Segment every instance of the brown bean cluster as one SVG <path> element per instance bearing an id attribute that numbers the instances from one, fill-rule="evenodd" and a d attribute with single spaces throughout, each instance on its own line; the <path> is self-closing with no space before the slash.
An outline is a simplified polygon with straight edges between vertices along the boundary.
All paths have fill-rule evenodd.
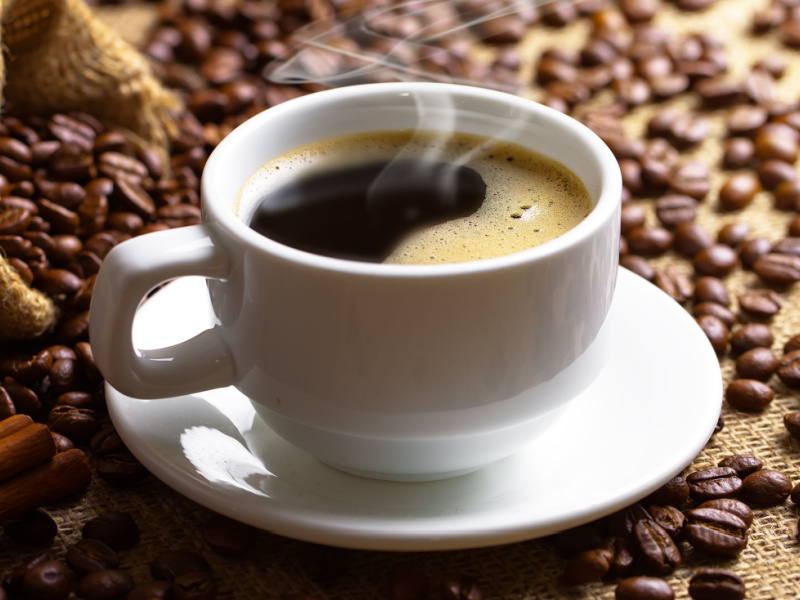
<path id="1" fill-rule="evenodd" d="M 557 549 L 567 556 L 563 577 L 568 584 L 579 584 L 606 578 L 618 579 L 617 598 L 673 598 L 674 590 L 660 577 L 671 573 L 682 564 L 687 547 L 710 558 L 729 559 L 738 556 L 747 546 L 748 532 L 754 521 L 753 507 L 763 508 L 782 504 L 791 496 L 793 501 L 800 500 L 800 486 L 793 487 L 789 477 L 782 472 L 764 468 L 761 460 L 750 454 L 727 456 L 717 466 L 691 472 L 685 477 L 676 477 L 641 501 L 607 517 L 557 535 L 553 540 Z M 741 578 L 730 572 L 715 570 L 701 570 L 691 579 L 689 593 L 694 598 L 743 598 L 746 592 Z M 722 594 L 720 587 L 733 588 L 735 594 L 714 596 L 711 592 Z"/>

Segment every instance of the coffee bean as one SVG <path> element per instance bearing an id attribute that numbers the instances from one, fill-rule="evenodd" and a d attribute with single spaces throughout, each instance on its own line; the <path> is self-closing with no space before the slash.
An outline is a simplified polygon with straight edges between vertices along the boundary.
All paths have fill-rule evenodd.
<path id="1" fill-rule="evenodd" d="M 722 498 L 707 501 L 700 504 L 697 508 L 708 508 L 725 511 L 734 514 L 742 520 L 748 529 L 753 523 L 753 515 L 752 511 L 748 505 L 741 501 L 733 498 Z"/>
<path id="2" fill-rule="evenodd" d="M 766 348 L 770 348 L 774 341 L 774 337 L 767 325 L 761 324 L 751 323 L 743 325 L 734 331 L 730 339 L 731 350 L 738 355 L 752 349 L 761 347 Z"/>
<path id="3" fill-rule="evenodd" d="M 746 240 L 742 243 L 739 249 L 739 254 L 741 263 L 744 268 L 751 268 L 757 259 L 762 256 L 771 252 L 772 248 L 772 244 L 768 239 L 761 237 Z"/>
<path id="4" fill-rule="evenodd" d="M 698 200 L 702 200 L 707 195 L 710 190 L 710 177 L 708 168 L 705 164 L 697 161 L 688 161 L 677 166 L 670 174 L 668 183 L 670 188 L 676 193 L 687 195 Z"/>
<path id="5" fill-rule="evenodd" d="M 604 537 L 607 533 L 607 528 L 604 521 L 594 521 L 559 532 L 554 537 L 554 543 L 558 552 L 563 555 L 569 555 L 576 554 L 581 551 L 598 547 Z"/>
<path id="6" fill-rule="evenodd" d="M 84 576 L 80 581 L 78 585 L 78 593 L 86 600 L 113 600 L 122 597 L 134 588 L 134 580 L 130 573 L 126 571 L 115 569 L 108 569 L 90 573 Z"/>
<path id="7" fill-rule="evenodd" d="M 664 529 L 652 519 L 648 520 L 643 519 L 636 522 L 634 526 L 634 539 L 639 550 L 644 564 L 647 569 L 658 574 L 666 574 L 671 572 L 683 562 L 680 552 L 672 539 Z"/>
<path id="8" fill-rule="evenodd" d="M 789 496 L 793 486 L 788 476 L 781 472 L 767 469 L 761 469 L 745 477 L 742 481 L 741 497 L 744 501 L 752 504 L 767 505 L 775 505 L 783 503 Z"/>
<path id="9" fill-rule="evenodd" d="M 694 289 L 690 278 L 680 271 L 671 267 L 667 267 L 662 269 L 656 269 L 654 273 L 653 282 L 661 289 L 679 303 L 685 303 L 692 297 Z"/>
<path id="10" fill-rule="evenodd" d="M 648 576 L 635 576 L 620 581 L 615 588 L 615 600 L 673 600 L 675 596 L 674 592 L 669 584 L 661 578 Z"/>
<path id="11" fill-rule="evenodd" d="M 677 226 L 674 231 L 674 239 L 672 245 L 676 252 L 688 258 L 692 258 L 697 255 L 700 251 L 711 246 L 713 242 L 709 234 L 699 225 L 695 223 L 684 223 Z"/>
<path id="12" fill-rule="evenodd" d="M 119 559 L 115 551 L 106 544 L 96 539 L 85 538 L 80 540 L 75 544 L 69 548 L 65 557 L 67 564 L 76 572 L 82 574 L 86 574 L 109 569 L 114 569 L 119 566 Z"/>
<path id="13" fill-rule="evenodd" d="M 782 306 L 783 302 L 779 295 L 772 290 L 766 289 L 752 289 L 739 296 L 738 301 L 741 310 L 753 317 L 766 319 L 771 317 L 777 313 Z"/>
<path id="14" fill-rule="evenodd" d="M 770 348 L 758 347 L 742 353 L 737 359 L 735 365 L 737 376 L 746 379 L 754 379 L 762 381 L 767 381 L 777 369 L 779 365 L 779 361 Z"/>
<path id="15" fill-rule="evenodd" d="M 682 512 L 678 508 L 671 506 L 663 506 L 651 505 L 648 509 L 648 511 L 655 522 L 659 524 L 667 533 L 672 539 L 678 539 L 686 519 Z"/>
<path id="16" fill-rule="evenodd" d="M 83 538 L 99 540 L 116 551 L 133 547 L 139 542 L 140 536 L 138 527 L 130 514 L 118 511 L 109 511 L 91 519 L 84 524 L 82 531 Z"/>
<path id="17" fill-rule="evenodd" d="M 672 506 L 680 508 L 689 498 L 689 487 L 684 478 L 680 476 L 676 476 L 664 484 L 645 498 L 641 503 L 649 505 L 654 504 L 664 506 Z"/>
<path id="18" fill-rule="evenodd" d="M 483 600 L 483 592 L 475 579 L 469 576 L 457 573 L 451 573 L 443 576 L 440 581 L 439 588 L 439 595 L 442 600 Z"/>
<path id="19" fill-rule="evenodd" d="M 97 473 L 102 479 L 111 484 L 119 486 L 125 486 L 138 484 L 144 480 L 149 476 L 149 472 L 138 460 L 135 456 L 128 452 L 108 453 L 97 460 L 96 467 Z"/>
<path id="20" fill-rule="evenodd" d="M 668 251 L 672 243 L 673 235 L 666 229 L 654 227 L 639 227 L 630 231 L 626 237 L 628 241 L 629 248 L 632 253 L 647 256 L 655 256 L 663 254 Z"/>
<path id="21" fill-rule="evenodd" d="M 723 244 L 714 244 L 696 253 L 692 262 L 696 272 L 701 275 L 707 275 L 717 277 L 724 277 L 730 273 L 739 266 L 739 259 L 737 253 L 731 248 Z M 798 276 L 800 279 L 800 272 Z"/>
<path id="22" fill-rule="evenodd" d="M 686 512 L 687 523 L 684 527 L 684 537 L 696 549 L 714 556 L 729 557 L 737 556 L 747 545 L 747 528 L 743 520 L 732 513 L 712 508 L 695 508 Z"/>
<path id="23" fill-rule="evenodd" d="M 708 314 L 704 314 L 695 319 L 697 323 L 704 332 L 716 354 L 721 357 L 727 349 L 728 343 L 728 329 L 722 320 L 715 316 Z"/>
<path id="24" fill-rule="evenodd" d="M 712 302 L 703 302 L 695 304 L 692 310 L 692 315 L 697 318 L 703 315 L 711 315 L 716 317 L 722 321 L 728 329 L 732 328 L 737 322 L 736 316 L 725 306 Z"/>
<path id="25" fill-rule="evenodd" d="M 168 598 L 171 591 L 171 582 L 160 580 L 138 584 L 125 596 L 125 600 L 159 600 Z"/>
<path id="26" fill-rule="evenodd" d="M 727 169 L 741 169 L 751 166 L 755 155 L 755 145 L 751 139 L 740 137 L 735 137 L 724 141 L 723 150 L 722 166 Z"/>
<path id="27" fill-rule="evenodd" d="M 3 524 L 3 531 L 6 537 L 23 546 L 45 546 L 50 544 L 53 540 L 57 533 L 57 527 L 56 523 L 48 513 L 41 509 L 37 509 L 32 512 L 24 516 L 14 520 L 8 521 Z"/>
<path id="28" fill-rule="evenodd" d="M 734 107 L 730 109 L 725 118 L 725 125 L 728 132 L 731 136 L 753 134 L 757 129 L 766 123 L 769 116 L 767 110 L 763 106 L 743 104 Z"/>
<path id="29" fill-rule="evenodd" d="M 755 150 L 756 158 L 761 161 L 774 160 L 782 161 L 790 164 L 796 162 L 798 155 L 798 140 L 797 133 L 787 126 L 780 124 L 774 124 L 768 129 L 762 128 L 755 138 Z"/>
<path id="30" fill-rule="evenodd" d="M 47 559 L 31 567 L 25 572 L 21 582 L 21 588 L 26 598 L 35 598 L 39 600 L 65 600 L 69 595 L 72 589 L 71 574 L 64 564 L 57 560 Z"/>
<path id="31" fill-rule="evenodd" d="M 680 224 L 693 221 L 696 215 L 697 200 L 689 196 L 677 194 L 671 194 L 660 198 L 655 205 L 656 215 L 660 223 L 667 229 L 672 229 Z"/>
<path id="32" fill-rule="evenodd" d="M 743 478 L 761 469 L 763 465 L 761 460 L 750 454 L 737 454 L 722 459 L 717 465 L 721 467 L 729 467 L 734 469 L 739 477 Z"/>
<path id="33" fill-rule="evenodd" d="M 693 575 L 689 583 L 689 596 L 694 600 L 743 600 L 745 596 L 745 586 L 742 578 L 735 574 L 727 571 L 705 569 Z"/>
<path id="34" fill-rule="evenodd" d="M 156 556 L 150 564 L 150 570 L 151 576 L 155 579 L 172 581 L 178 576 L 186 573 L 197 572 L 211 573 L 211 567 L 207 561 L 200 555 L 194 552 L 183 550 L 168 550 Z"/>
<path id="35" fill-rule="evenodd" d="M 622 575 L 629 573 L 633 568 L 635 561 L 634 549 L 629 541 L 625 539 L 611 536 L 603 539 L 597 548 L 606 550 L 610 553 L 609 564 L 609 574 Z"/>
<path id="36" fill-rule="evenodd" d="M 735 248 L 739 246 L 745 241 L 751 230 L 751 226 L 747 223 L 741 222 L 734 222 L 724 226 L 718 231 L 717 238 L 717 243 Z"/>
<path id="37" fill-rule="evenodd" d="M 628 269 L 647 280 L 652 281 L 655 275 L 655 271 L 644 258 L 634 255 L 621 256 L 619 263 L 621 266 Z"/>
<path id="38" fill-rule="evenodd" d="M 691 498 L 699 502 L 720 498 L 732 497 L 739 493 L 742 487 L 742 482 L 734 469 L 727 467 L 713 467 L 691 472 L 686 478 L 689 488 Z"/>
<path id="39" fill-rule="evenodd" d="M 389 600 L 424 600 L 428 597 L 429 585 L 424 569 L 420 563 L 413 561 L 406 561 L 393 565 L 389 573 L 388 582 L 388 592 Z"/>
<path id="40" fill-rule="evenodd" d="M 800 199 L 800 181 L 783 181 L 776 186 L 772 192 L 774 201 L 774 207 L 779 210 L 797 210 Z"/>
<path id="41" fill-rule="evenodd" d="M 708 276 L 698 277 L 695 282 L 694 299 L 695 303 L 701 303 L 710 302 L 727 307 L 731 304 L 726 287 L 723 281 L 716 277 Z"/>
<path id="42" fill-rule="evenodd" d="M 757 173 L 762 187 L 767 190 L 775 190 L 783 181 L 796 181 L 798 178 L 796 173 L 792 164 L 775 159 L 762 161 L 758 164 Z"/>
<path id="43" fill-rule="evenodd" d="M 796 350 L 800 350 L 800 335 L 793 336 L 784 344 L 783 349 L 784 354 L 787 354 Z"/>
<path id="44" fill-rule="evenodd" d="M 780 360 L 778 368 L 776 372 L 781 381 L 788 387 L 793 388 L 800 388 L 800 350 L 795 350 L 784 355 Z"/>
<path id="45" fill-rule="evenodd" d="M 211 549 L 217 553 L 230 556 L 240 555 L 252 548 L 256 539 L 256 530 L 249 526 L 220 515 L 213 515 L 205 524 L 201 532 L 204 539 Z"/>
<path id="46" fill-rule="evenodd" d="M 772 401 L 774 397 L 774 393 L 770 387 L 763 382 L 753 379 L 735 379 L 730 383 L 726 389 L 725 396 L 726 401 L 732 406 L 740 410 L 753 411 L 760 411 L 765 409 Z"/>
<path id="47" fill-rule="evenodd" d="M 610 570 L 610 561 L 613 555 L 608 549 L 592 549 L 584 551 L 567 561 L 564 568 L 563 578 L 567 584 L 574 585 L 582 584 L 597 580 L 603 577 Z"/>
<path id="48" fill-rule="evenodd" d="M 69 405 L 59 405 L 53 407 L 48 415 L 47 425 L 52 430 L 78 442 L 87 441 L 100 430 L 101 422 L 97 412 L 91 409 L 74 407 Z"/>
<path id="49" fill-rule="evenodd" d="M 784 414 L 783 421 L 784 426 L 788 433 L 794 438 L 800 440 L 800 411 L 795 411 Z"/>

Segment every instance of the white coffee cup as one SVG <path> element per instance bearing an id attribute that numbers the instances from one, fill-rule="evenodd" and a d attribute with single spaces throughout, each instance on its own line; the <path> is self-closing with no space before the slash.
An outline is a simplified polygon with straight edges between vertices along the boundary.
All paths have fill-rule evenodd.
<path id="1" fill-rule="evenodd" d="M 113 248 L 103 263 L 92 296 L 90 334 L 96 362 L 110 385 L 127 395 L 143 399 L 166 398 L 234 385 L 251 400 L 256 411 L 277 434 L 334 467 L 356 474 L 396 480 L 426 480 L 466 473 L 516 452 L 558 417 L 561 408 L 589 386 L 604 363 L 604 322 L 614 294 L 618 257 L 621 178 L 616 160 L 603 142 L 580 122 L 521 97 L 474 87 L 434 83 L 390 83 L 355 86 L 315 93 L 275 106 L 242 124 L 217 146 L 205 166 L 201 183 L 204 224 L 136 237 Z M 240 187 L 265 162 L 307 143 L 342 134 L 414 128 L 454 130 L 510 140 L 560 161 L 581 179 L 592 198 L 593 209 L 585 220 L 555 240 L 519 253 L 481 261 L 427 266 L 371 264 L 325 257 L 290 248 L 254 232 L 232 208 Z M 216 325 L 192 339 L 167 349 L 135 349 L 130 331 L 138 305 L 152 288 L 171 279 L 191 275 L 206 277 Z"/>

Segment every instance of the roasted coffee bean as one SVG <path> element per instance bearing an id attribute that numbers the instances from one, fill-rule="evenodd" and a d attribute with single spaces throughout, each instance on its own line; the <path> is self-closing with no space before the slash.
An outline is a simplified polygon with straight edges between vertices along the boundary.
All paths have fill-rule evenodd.
<path id="1" fill-rule="evenodd" d="M 101 422 L 98 413 L 91 409 L 83 408 L 67 405 L 59 405 L 53 407 L 49 413 L 47 424 L 50 429 L 67 437 L 75 441 L 87 441 L 101 428 Z"/>
<path id="2" fill-rule="evenodd" d="M 779 361 L 770 348 L 758 347 L 742 353 L 737 359 L 735 365 L 737 376 L 746 379 L 754 379 L 762 381 L 767 381 L 775 372 L 779 365 Z"/>
<path id="3" fill-rule="evenodd" d="M 176 577 L 185 573 L 196 572 L 200 572 L 211 573 L 211 567 L 204 557 L 194 552 L 183 550 L 169 550 L 157 555 L 150 564 L 150 570 L 151 576 L 155 579 L 173 581 Z"/>
<path id="4" fill-rule="evenodd" d="M 684 505 L 689 498 L 689 486 L 683 477 L 676 476 L 646 497 L 641 503 L 648 505 L 674 506 L 679 508 Z"/>
<path id="5" fill-rule="evenodd" d="M 794 438 L 800 440 L 800 411 L 795 411 L 784 414 L 783 420 L 784 426 L 788 433 Z"/>
<path id="6" fill-rule="evenodd" d="M 99 458 L 96 464 L 97 474 L 105 481 L 113 485 L 122 486 L 134 485 L 139 483 L 146 479 L 149 475 L 149 471 L 130 452 L 120 452 L 107 454 Z"/>
<path id="7" fill-rule="evenodd" d="M 654 521 L 660 525 L 667 533 L 671 538 L 675 539 L 679 538 L 683 526 L 685 522 L 685 517 L 681 511 L 677 508 L 672 506 L 662 506 L 652 505 L 647 509 Z"/>
<path id="8" fill-rule="evenodd" d="M 69 548 L 65 557 L 67 564 L 76 572 L 82 574 L 86 574 L 109 569 L 116 569 L 119 565 L 119 558 L 114 550 L 100 540 L 87 538 L 79 540 L 78 542 Z"/>
<path id="9" fill-rule="evenodd" d="M 28 387 L 21 384 L 10 377 L 5 377 L 2 381 L 2 386 L 13 402 L 17 413 L 25 414 L 33 416 L 37 415 L 42 406 L 40 401 L 36 393 Z"/>
<path id="10" fill-rule="evenodd" d="M 702 302 L 695 304 L 692 310 L 692 315 L 696 318 L 705 315 L 711 315 L 720 319 L 728 329 L 732 328 L 737 322 L 736 316 L 725 306 L 712 302 Z"/>
<path id="11" fill-rule="evenodd" d="M 697 200 L 689 196 L 677 194 L 663 196 L 663 197 L 656 201 L 655 207 L 656 211 L 656 215 L 660 223 L 668 229 L 672 229 L 681 224 L 693 221 L 696 215 Z"/>
<path id="12" fill-rule="evenodd" d="M 729 333 L 727 327 L 723 321 L 714 315 L 705 314 L 695 318 L 695 320 L 705 334 L 715 352 L 718 356 L 722 356 L 727 349 Z"/>
<path id="13" fill-rule="evenodd" d="M 697 161 L 688 161 L 684 163 L 677 165 L 670 174 L 668 182 L 670 187 L 675 193 L 687 195 L 698 200 L 702 200 L 708 193 L 711 187 L 709 170 L 705 164 Z"/>
<path id="14" fill-rule="evenodd" d="M 738 301 L 741 310 L 753 317 L 767 319 L 773 316 L 779 311 L 783 304 L 782 300 L 778 294 L 772 290 L 766 289 L 752 289 L 739 296 Z"/>
<path id="15" fill-rule="evenodd" d="M 424 600 L 428 597 L 429 589 L 429 583 L 423 567 L 420 563 L 413 561 L 405 561 L 392 566 L 388 578 L 388 592 L 389 600 Z"/>
<path id="16" fill-rule="evenodd" d="M 730 273 L 739 266 L 739 259 L 737 254 L 733 249 L 726 245 L 722 244 L 714 244 L 696 253 L 694 257 L 692 263 L 696 272 L 700 275 L 707 275 L 717 277 L 724 277 Z"/>
<path id="17" fill-rule="evenodd" d="M 457 573 L 451 573 L 443 576 L 440 581 L 439 588 L 439 597 L 443 600 L 483 600 L 483 591 L 474 578 L 469 576 Z"/>
<path id="18" fill-rule="evenodd" d="M 772 248 L 772 243 L 767 239 L 762 237 L 758 237 L 744 241 L 739 248 L 739 254 L 741 263 L 744 268 L 750 269 L 758 258 L 771 252 Z"/>
<path id="19" fill-rule="evenodd" d="M 741 490 L 742 482 L 734 469 L 726 467 L 713 467 L 691 472 L 686 478 L 692 499 L 701 502 L 717 498 L 733 497 Z"/>
<path id="20" fill-rule="evenodd" d="M 679 303 L 685 303 L 692 297 L 694 289 L 690 278 L 680 271 L 671 267 L 667 267 L 662 269 L 656 269 L 654 273 L 653 282 L 662 290 Z"/>
<path id="21" fill-rule="evenodd" d="M 758 164 L 757 173 L 762 187 L 767 190 L 773 190 L 779 186 L 783 181 L 796 181 L 798 178 L 796 173 L 792 164 L 782 161 L 774 159 L 762 161 Z"/>
<path id="22" fill-rule="evenodd" d="M 204 539 L 211 549 L 219 554 L 235 556 L 247 552 L 255 543 L 257 530 L 249 526 L 221 515 L 213 515 L 205 524 L 201 532 Z"/>
<path id="23" fill-rule="evenodd" d="M 770 387 L 761 381 L 753 379 L 736 379 L 730 382 L 726 389 L 725 396 L 726 401 L 732 406 L 740 410 L 753 411 L 760 411 L 765 409 L 772 401 L 774 397 L 774 392 Z"/>
<path id="24" fill-rule="evenodd" d="M 631 571 L 635 561 L 635 557 L 633 548 L 630 542 L 626 539 L 615 537 L 608 537 L 601 541 L 599 548 L 604 549 L 610 552 L 609 565 L 609 573 L 617 575 L 623 575 Z"/>
<path id="25" fill-rule="evenodd" d="M 743 520 L 732 513 L 712 508 L 695 508 L 686 512 L 687 522 L 683 529 L 685 539 L 696 549 L 714 556 L 731 557 L 737 556 L 747 545 L 747 528 Z"/>
<path id="26" fill-rule="evenodd" d="M 218 587 L 216 582 L 209 573 L 201 572 L 192 572 L 179 575 L 173 580 L 171 588 L 171 597 L 175 600 L 213 600 L 217 597 Z"/>
<path id="27" fill-rule="evenodd" d="M 776 372 L 781 381 L 788 387 L 797 389 L 800 388 L 800 350 L 795 350 L 784 355 L 780 360 L 778 368 Z"/>
<path id="28" fill-rule="evenodd" d="M 797 210 L 800 205 L 800 181 L 784 181 L 778 184 L 772 192 L 774 201 L 775 208 L 779 210 Z"/>
<path id="29" fill-rule="evenodd" d="M 789 496 L 793 486 L 788 476 L 781 472 L 767 469 L 761 469 L 745 477 L 742 481 L 741 497 L 745 502 L 762 505 L 775 505 L 783 503 Z"/>
<path id="30" fill-rule="evenodd" d="M 698 81 L 694 86 L 694 90 L 707 108 L 716 108 L 740 102 L 743 98 L 743 90 L 742 86 L 739 82 L 727 79 L 721 76 L 715 76 Z"/>
<path id="31" fill-rule="evenodd" d="M 620 266 L 628 269 L 647 280 L 652 281 L 655 275 L 655 271 L 643 257 L 631 255 L 621 257 L 619 262 Z"/>
<path id="32" fill-rule="evenodd" d="M 748 505 L 741 501 L 733 498 L 722 498 L 703 502 L 697 508 L 709 508 L 729 512 L 740 518 L 745 524 L 748 529 L 753 524 L 753 515 L 752 511 Z"/>
<path id="33" fill-rule="evenodd" d="M 719 190 L 719 204 L 721 209 L 730 211 L 739 210 L 750 204 L 755 196 L 760 190 L 761 187 L 758 178 L 750 172 L 732 174 Z"/>
<path id="34" fill-rule="evenodd" d="M 90 448 L 95 456 L 105 456 L 111 454 L 116 454 L 128 451 L 116 430 L 112 424 L 106 424 L 90 439 Z"/>
<path id="35" fill-rule="evenodd" d="M 742 135 L 751 135 L 760 127 L 766 123 L 769 116 L 768 111 L 762 106 L 756 105 L 742 104 L 731 108 L 725 118 L 725 125 L 728 132 L 731 136 Z"/>
<path id="36" fill-rule="evenodd" d="M 674 231 L 674 239 L 672 245 L 676 252 L 688 258 L 692 258 L 697 255 L 700 251 L 709 247 L 714 243 L 707 231 L 698 224 L 694 223 L 684 223 L 677 226 Z"/>
<path id="37" fill-rule="evenodd" d="M 737 247 L 745 241 L 751 230 L 751 226 L 749 224 L 742 222 L 733 222 L 722 227 L 717 234 L 717 243 L 726 245 L 735 248 Z"/>
<path id="38" fill-rule="evenodd" d="M 741 137 L 729 138 L 724 142 L 722 164 L 725 169 L 741 169 L 752 165 L 755 155 L 755 146 L 752 140 Z"/>
<path id="39" fill-rule="evenodd" d="M 6 537 L 23 546 L 45 546 L 50 544 L 53 540 L 57 533 L 57 524 L 49 514 L 41 509 L 37 509 L 32 512 L 24 516 L 14 520 L 3 523 L 3 531 Z"/>
<path id="40" fill-rule="evenodd" d="M 638 520 L 634 526 L 634 539 L 638 548 L 644 564 L 647 569 L 658 574 L 666 574 L 672 572 L 683 561 L 679 550 L 670 536 L 655 520 Z"/>
<path id="41" fill-rule="evenodd" d="M 57 433 L 51 432 L 56 448 L 56 453 L 64 452 L 71 449 L 75 447 L 73 442 L 67 437 Z"/>
<path id="42" fill-rule="evenodd" d="M 717 570 L 705 569 L 693 575 L 689 583 L 689 596 L 694 600 L 744 600 L 746 591 L 742 578 L 732 572 Z"/>
<path id="43" fill-rule="evenodd" d="M 672 243 L 673 235 L 666 229 L 654 227 L 639 227 L 630 231 L 626 237 L 630 251 L 631 253 L 647 256 L 655 256 L 663 254 L 668 251 Z"/>
<path id="44" fill-rule="evenodd" d="M 772 285 L 783 286 L 792 284 L 800 279 L 800 256 L 772 252 L 759 257 L 753 264 L 753 270 L 763 282 Z"/>
<path id="45" fill-rule="evenodd" d="M 788 126 L 782 124 L 774 123 L 768 128 L 762 127 L 755 139 L 755 150 L 756 158 L 761 161 L 774 160 L 782 161 L 790 164 L 796 162 L 798 155 L 798 139 L 797 132 Z"/>
<path id="46" fill-rule="evenodd" d="M 116 551 L 133 547 L 139 542 L 140 536 L 139 529 L 132 517 L 129 513 L 117 511 L 109 511 L 91 519 L 84 524 L 82 531 L 82 538 L 99 540 Z"/>
<path id="47" fill-rule="evenodd" d="M 26 598 L 35 598 L 39 600 L 65 600 L 69 595 L 72 589 L 71 574 L 64 564 L 57 560 L 47 559 L 31 567 L 25 572 L 21 582 L 21 588 Z"/>
<path id="48" fill-rule="evenodd" d="M 125 596 L 125 600 L 159 600 L 168 598 L 171 591 L 171 582 L 160 580 L 138 584 Z"/>
<path id="49" fill-rule="evenodd" d="M 762 461 L 756 457 L 750 454 L 738 454 L 729 456 L 721 460 L 717 465 L 721 467 L 729 467 L 734 469 L 739 477 L 743 478 L 759 470 L 763 467 Z"/>
<path id="50" fill-rule="evenodd" d="M 621 538 L 630 541 L 634 541 L 634 532 L 635 524 L 641 520 L 652 520 L 652 518 L 647 510 L 639 503 L 635 503 L 608 516 L 607 519 L 609 532 L 611 536 Z"/>
<path id="51" fill-rule="evenodd" d="M 657 577 L 647 576 L 635 576 L 620 581 L 615 588 L 615 600 L 673 600 L 675 596 L 674 592 L 669 584 L 663 579 Z"/>
<path id="52" fill-rule="evenodd" d="M 83 599 L 88 600 L 111 600 L 122 597 L 133 589 L 135 584 L 132 575 L 126 571 L 115 569 L 109 569 L 90 573 L 84 576 L 80 581 L 78 585 L 78 592 Z"/>
<path id="53" fill-rule="evenodd" d="M 631 231 L 636 228 L 644 225 L 646 216 L 646 210 L 640 205 L 629 203 L 622 206 L 621 211 L 621 232 L 623 235 Z"/>
<path id="54" fill-rule="evenodd" d="M 743 325 L 734 331 L 730 338 L 731 350 L 738 355 L 755 348 L 770 348 L 774 341 L 774 337 L 767 325 L 754 323 Z"/>
<path id="55" fill-rule="evenodd" d="M 695 282 L 694 301 L 697 303 L 711 302 L 726 307 L 730 306 L 730 301 L 726 287 L 723 281 L 716 277 L 704 276 L 698 278 Z"/>
<path id="56" fill-rule="evenodd" d="M 563 576 L 565 582 L 571 585 L 577 585 L 586 583 L 600 579 L 610 570 L 610 561 L 613 555 L 612 552 L 606 549 L 590 549 L 582 552 L 576 556 L 569 559 L 565 564 Z"/>

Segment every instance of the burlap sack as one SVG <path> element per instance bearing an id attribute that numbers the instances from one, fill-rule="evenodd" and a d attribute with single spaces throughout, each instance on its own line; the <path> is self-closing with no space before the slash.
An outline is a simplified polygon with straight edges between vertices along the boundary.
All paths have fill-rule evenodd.
<path id="1" fill-rule="evenodd" d="M 58 111 L 80 110 L 127 129 L 146 142 L 166 151 L 173 124 L 169 113 L 179 107 L 179 100 L 155 79 L 145 58 L 98 20 L 82 0 L 0 0 L 1 41 L 4 51 L 0 59 L 0 96 L 13 106 L 15 113 L 45 114 Z M 0 339 L 24 339 L 40 335 L 54 326 L 56 312 L 49 299 L 27 287 L 0 255 Z"/>

